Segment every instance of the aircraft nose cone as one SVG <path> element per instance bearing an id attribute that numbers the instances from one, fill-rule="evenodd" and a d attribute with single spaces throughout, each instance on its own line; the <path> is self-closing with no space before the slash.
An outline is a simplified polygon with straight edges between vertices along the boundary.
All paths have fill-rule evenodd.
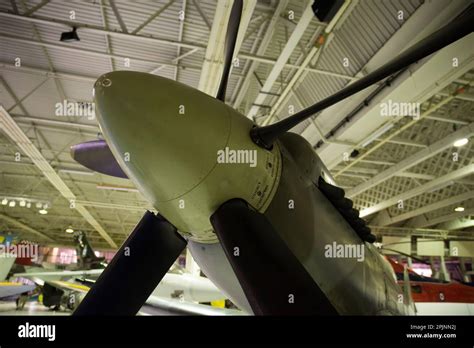
<path id="1" fill-rule="evenodd" d="M 230 131 L 230 120 L 229 109 L 226 105 L 195 89 L 172 80 L 149 74 L 127 71 L 116 71 L 101 76 L 94 85 L 94 95 L 98 120 L 107 142 L 116 158 L 132 180 L 152 202 L 172 200 L 188 192 L 206 177 L 217 163 L 217 151 L 225 148 Z"/>

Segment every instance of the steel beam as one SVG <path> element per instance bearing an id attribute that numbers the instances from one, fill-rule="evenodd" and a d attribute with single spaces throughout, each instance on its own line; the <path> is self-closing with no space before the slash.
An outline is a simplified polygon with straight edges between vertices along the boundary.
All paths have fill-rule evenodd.
<path id="1" fill-rule="evenodd" d="M 183 36 L 184 32 L 184 26 L 185 22 L 184 19 L 182 19 L 179 27 L 178 40 L 182 41 Z M 187 0 L 182 0 L 181 9 L 182 13 L 186 13 Z M 178 77 L 179 69 L 178 67 L 175 67 L 174 72 L 174 80 L 178 82 Z M 177 47 L 177 57 L 176 60 L 172 61 L 177 63 L 179 61 L 177 58 L 179 58 L 181 54 L 181 47 Z M 196 48 L 191 50 L 187 53 L 191 52 L 195 53 L 198 49 Z"/>
<path id="2" fill-rule="evenodd" d="M 102 24 L 107 31 L 109 28 L 108 20 L 106 14 L 104 4 L 105 6 L 105 0 L 100 0 L 100 8 L 101 18 Z M 109 35 L 105 33 L 105 36 L 104 34 L 107 51 L 107 53 L 113 53 Z M 112 57 L 110 57 L 109 60 L 111 71 L 115 70 L 114 62 Z"/>
<path id="3" fill-rule="evenodd" d="M 35 6 L 31 8 L 24 13 L 25 16 L 30 16 L 40 9 L 46 5 L 51 1 L 49 0 L 43 0 Z"/>
<path id="4" fill-rule="evenodd" d="M 202 68 L 199 82 L 198 89 L 214 97 L 218 90 L 223 69 L 224 45 L 228 20 L 230 15 L 232 5 L 232 1 L 227 0 L 217 1 L 217 5 L 205 55 L 205 59 Z M 237 56 L 239 51 L 254 9 L 256 4 L 256 0 L 250 0 L 244 2 L 237 40 L 233 56 Z"/>
<path id="5" fill-rule="evenodd" d="M 373 177 L 366 182 L 363 183 L 348 191 L 347 194 L 348 197 L 354 197 L 369 189 L 402 172 L 443 151 L 448 148 L 453 146 L 454 141 L 466 137 L 468 138 L 474 134 L 474 122 L 461 129 L 430 145 L 427 148 L 420 151 Z"/>
<path id="6" fill-rule="evenodd" d="M 27 116 L 15 114 L 11 114 L 16 123 L 21 123 L 38 124 L 42 124 L 61 127 L 74 128 L 91 131 L 96 133 L 96 134 L 100 132 L 100 128 L 98 126 L 94 125 L 77 123 L 77 122 L 60 121 L 41 117 L 37 117 Z"/>
<path id="7" fill-rule="evenodd" d="M 61 194 L 65 198 L 70 202 L 76 201 L 77 199 L 75 195 L 64 182 L 37 148 L 18 126 L 13 119 L 4 108 L 0 105 L 0 123 L 3 130 L 32 161 L 49 181 Z M 75 208 L 96 230 L 112 247 L 117 248 L 116 244 L 99 223 L 82 204 L 75 204 Z"/>
<path id="8" fill-rule="evenodd" d="M 441 229 L 412 228 L 410 227 L 389 227 L 385 226 L 369 225 L 373 233 L 378 235 L 389 236 L 406 237 L 415 236 L 423 238 L 447 239 L 448 238 L 451 240 L 459 239 L 464 240 L 474 240 L 474 233 L 467 231 L 452 231 Z"/>
<path id="9" fill-rule="evenodd" d="M 91 56 L 100 57 L 122 59 L 128 58 L 128 59 L 136 61 L 155 65 L 158 64 L 165 66 L 175 67 L 177 64 L 170 62 L 159 62 L 152 60 L 134 57 L 102 52 L 88 49 L 81 49 L 53 43 L 41 42 L 14 36 L 6 34 L 0 34 L 0 38 L 2 38 L 14 42 L 19 42 L 26 43 L 32 45 L 51 48 L 66 51 L 72 52 L 76 54 L 86 54 Z M 199 71 L 202 69 L 198 66 L 182 66 L 187 69 Z"/>
<path id="10" fill-rule="evenodd" d="M 428 182 L 420 186 L 402 193 L 384 201 L 378 203 L 368 208 L 366 208 L 360 211 L 360 217 L 364 217 L 367 216 L 396 204 L 400 200 L 406 200 L 408 199 L 424 193 L 425 192 L 435 189 L 441 185 L 463 178 L 474 173 L 474 164 L 470 164 L 440 177 L 434 180 Z"/>
<path id="11" fill-rule="evenodd" d="M 430 212 L 458 203 L 466 201 L 474 196 L 474 191 L 470 191 L 465 193 L 450 197 L 431 204 L 426 205 L 420 208 L 398 215 L 391 217 L 387 215 L 378 219 L 377 220 L 377 225 L 384 226 L 393 224 L 410 219 L 423 214 Z"/>
<path id="12" fill-rule="evenodd" d="M 23 101 L 24 101 L 35 92 L 48 81 L 49 81 L 49 77 L 45 78 L 47 79 L 42 80 L 39 84 L 34 87 L 25 95 L 21 98 L 16 100 L 14 104 L 12 106 L 11 105 L 7 111 L 10 112 L 16 107 L 21 105 Z"/>
<path id="13" fill-rule="evenodd" d="M 49 237 L 43 233 L 17 220 L 17 219 L 4 214 L 0 213 L 0 219 L 1 219 L 15 226 L 28 232 L 36 235 L 48 241 L 49 242 L 56 242 L 55 240 Z"/>
<path id="14" fill-rule="evenodd" d="M 31 17 L 19 14 L 14 14 L 2 11 L 0 11 L 0 17 L 16 19 L 28 22 L 57 26 L 64 28 L 76 27 L 80 31 L 102 34 L 108 34 L 111 36 L 134 40 L 139 40 L 150 43 L 150 42 L 181 47 L 206 49 L 206 46 L 200 45 L 194 43 L 178 41 L 147 35 L 147 36 L 121 32 L 103 28 L 103 27 L 64 20 L 47 18 L 45 17 L 35 16 Z"/>
<path id="15" fill-rule="evenodd" d="M 0 17 L 16 19 L 39 24 L 57 26 L 65 28 L 70 28 L 74 26 L 80 29 L 80 31 L 84 31 L 132 40 L 137 40 L 162 44 L 170 45 L 178 47 L 200 50 L 206 50 L 206 46 L 188 42 L 178 41 L 161 38 L 150 35 L 145 36 L 131 33 L 127 33 L 111 30 L 107 28 L 86 24 L 34 16 L 30 17 L 18 14 L 14 14 L 0 11 Z M 275 65 L 277 61 L 276 59 L 268 57 L 254 55 L 242 52 L 237 55 L 237 57 L 267 64 Z M 310 67 L 305 67 L 303 70 L 319 74 L 346 79 L 350 81 L 358 79 L 347 75 Z M 286 63 L 284 66 L 288 68 L 298 69 L 299 65 L 290 64 Z M 114 56 L 110 56 L 110 58 L 115 58 Z M 188 68 L 196 68 L 194 67 L 185 67 Z M 240 34 L 238 40 L 240 39 Z"/>
<path id="16" fill-rule="evenodd" d="M 362 141 L 374 130 L 386 123 L 387 119 L 380 116 L 380 110 L 379 103 L 385 102 L 389 99 L 407 102 L 424 102 L 444 88 L 452 81 L 460 77 L 473 66 L 473 55 L 465 47 L 471 47 L 474 37 L 468 36 L 439 51 L 428 58 L 413 65 L 388 88 L 372 101 L 370 105 L 362 110 L 352 118 L 350 122 L 334 134 L 335 139 L 342 138 L 354 142 Z M 436 30 L 457 16 L 468 4 L 460 2 L 452 2 L 448 4 L 432 3 L 423 5 L 416 11 L 409 18 L 365 65 L 363 71 L 369 72 L 379 67 L 399 53 L 402 47 L 407 47 Z M 319 123 L 325 125 L 325 133 L 339 123 L 342 117 L 346 115 L 364 100 L 370 92 L 369 90 L 357 95 L 322 112 L 318 117 Z M 318 149 L 319 155 L 328 168 L 332 168 L 342 160 L 344 152 L 352 152 L 352 147 L 333 144 L 327 144 Z M 319 141 L 317 132 L 311 123 L 301 134 L 308 139 L 310 143 L 315 144 Z M 453 57 L 459 57 L 459 66 L 454 69 L 450 66 L 441 63 Z M 341 114 L 341 118 L 333 117 Z"/>
<path id="17" fill-rule="evenodd" d="M 318 59 L 321 53 L 322 47 L 315 44 L 309 51 L 300 66 L 290 80 L 285 88 L 275 102 L 268 116 L 261 125 L 268 125 L 274 118 L 278 110 L 282 107 L 284 103 L 294 91 L 298 82 L 304 79 L 308 72 L 305 68 L 309 67 L 311 62 Z M 350 1 L 345 1 L 343 5 L 339 9 L 337 13 L 328 25 L 324 30 L 327 39 L 326 43 L 329 44 L 333 35 L 334 35 L 331 31 L 343 16 L 345 12 L 351 12 L 355 3 L 351 3 Z M 349 80 L 353 80 L 352 76 Z"/>
<path id="18" fill-rule="evenodd" d="M 135 35 L 139 32 L 146 26 L 150 23 L 156 18 L 170 6 L 176 1 L 174 0 L 169 1 L 169 2 L 159 9 L 149 17 L 132 32 L 133 35 Z M 181 41 L 181 40 L 182 39 L 178 40 Z"/>
<path id="19" fill-rule="evenodd" d="M 299 21 L 274 65 L 267 78 L 264 85 L 261 90 L 266 92 L 270 92 L 274 83 L 278 78 L 286 63 L 301 39 L 314 16 L 312 9 L 312 1 L 308 1 L 307 4 Z M 247 118 L 253 118 L 259 112 L 259 106 L 253 105 L 247 114 Z M 263 104 L 267 95 L 263 93 L 259 93 L 255 100 L 251 104 Z"/>
<path id="20" fill-rule="evenodd" d="M 462 212 L 456 212 L 449 214 L 440 216 L 436 218 L 431 219 L 427 219 L 422 216 L 417 216 L 419 217 L 408 221 L 406 224 L 407 227 L 418 228 L 433 226 L 448 227 L 443 229 L 451 229 L 449 230 L 461 229 L 472 226 L 474 226 L 474 220 L 465 217 L 474 214 L 474 208 L 466 210 Z"/>
<path id="21" fill-rule="evenodd" d="M 270 20 L 265 33 L 257 50 L 256 55 L 263 56 L 273 36 L 276 26 L 281 15 L 286 8 L 288 4 L 289 0 L 283 0 L 278 2 L 278 4 L 272 17 Z M 239 107 L 249 87 L 253 74 L 257 69 L 259 65 L 259 61 L 252 60 L 249 68 L 233 104 L 233 108 L 236 109 Z"/>

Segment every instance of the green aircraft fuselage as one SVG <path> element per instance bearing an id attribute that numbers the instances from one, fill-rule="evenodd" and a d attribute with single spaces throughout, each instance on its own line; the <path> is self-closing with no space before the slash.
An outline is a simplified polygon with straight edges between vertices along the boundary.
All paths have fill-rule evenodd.
<path id="1" fill-rule="evenodd" d="M 135 72 L 119 71 L 102 75 L 93 87 L 99 123 L 106 140 L 122 169 L 151 203 L 189 242 L 188 246 L 206 275 L 243 309 L 251 312 L 236 278 L 223 252 L 209 219 L 222 204 L 234 198 L 241 198 L 256 210 L 265 215 L 288 246 L 340 314 L 409 314 L 414 312 L 410 299 L 400 297 L 403 293 L 389 264 L 372 245 L 364 242 L 320 191 L 317 185 L 319 176 L 332 183 L 331 176 L 309 143 L 300 136 L 292 133 L 285 133 L 269 151 L 254 144 L 249 135 L 253 122 L 222 102 L 186 85 L 158 76 Z M 327 254 L 328 245 L 353 245 L 364 252 L 363 257 L 341 258 Z"/>
<path id="2" fill-rule="evenodd" d="M 185 236 L 194 241 L 214 243 L 218 240 L 212 229 L 209 218 L 224 201 L 240 196 L 260 212 L 264 212 L 270 203 L 277 188 L 281 169 L 281 163 L 278 145 L 271 152 L 257 146 L 249 139 L 248 134 L 253 125 L 251 121 L 220 101 L 185 85 L 149 74 L 122 71 L 103 75 L 95 84 L 94 91 L 100 126 L 114 155 L 123 169 L 154 207 Z"/>

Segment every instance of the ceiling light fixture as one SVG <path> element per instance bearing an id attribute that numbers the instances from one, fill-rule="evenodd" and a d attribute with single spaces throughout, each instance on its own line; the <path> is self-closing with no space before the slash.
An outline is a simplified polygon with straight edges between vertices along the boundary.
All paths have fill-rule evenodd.
<path id="1" fill-rule="evenodd" d="M 15 207 L 16 205 L 16 201 L 13 200 L 9 202 L 9 207 Z"/>
<path id="2" fill-rule="evenodd" d="M 460 147 L 463 146 L 467 144 L 469 140 L 466 138 L 462 138 L 457 140 L 452 144 L 456 147 Z"/>
<path id="3" fill-rule="evenodd" d="M 26 206 L 27 208 L 31 208 L 31 202 L 27 202 Z"/>
<path id="4" fill-rule="evenodd" d="M 80 41 L 80 39 L 77 34 L 77 28 L 73 26 L 72 31 L 66 32 L 61 33 L 60 41 L 65 42 Z"/>
<path id="5" fill-rule="evenodd" d="M 39 209 L 39 214 L 44 215 L 48 214 L 48 211 L 45 209 L 41 209 L 40 211 Z"/>
<path id="6" fill-rule="evenodd" d="M 64 231 L 67 233 L 74 233 L 74 229 L 70 226 Z"/>
<path id="7" fill-rule="evenodd" d="M 458 208 L 457 206 L 454 210 L 454 211 L 458 212 L 462 212 L 466 209 L 464 207 L 460 206 Z"/>
<path id="8" fill-rule="evenodd" d="M 8 199 L 4 198 L 1 202 L 2 205 L 7 205 L 8 203 Z"/>
<path id="9" fill-rule="evenodd" d="M 25 200 L 21 200 L 19 203 L 20 208 L 21 207 L 25 207 L 26 205 L 26 201 Z"/>

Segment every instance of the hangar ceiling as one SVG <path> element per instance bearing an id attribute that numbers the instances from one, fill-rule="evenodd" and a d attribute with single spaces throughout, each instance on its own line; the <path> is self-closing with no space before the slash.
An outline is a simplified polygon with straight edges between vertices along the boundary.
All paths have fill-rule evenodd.
<path id="1" fill-rule="evenodd" d="M 68 150 L 71 145 L 101 137 L 97 121 L 84 116 L 55 116 L 56 104 L 66 101 L 92 102 L 92 84 L 101 74 L 113 70 L 135 70 L 161 75 L 215 95 L 222 62 L 222 43 L 232 1 L 190 0 L 131 1 L 105 0 L 76 1 L 38 0 L 0 0 L 0 102 L 6 111 L 1 118 L 13 118 L 12 130 L 0 132 L 0 200 L 9 202 L 0 206 L 0 230 L 18 233 L 23 238 L 59 245 L 71 244 L 73 238 L 64 231 L 69 227 L 87 232 L 93 245 L 105 249 L 120 245 L 149 206 L 130 181 L 93 173 L 72 160 Z M 448 235 L 473 239 L 474 191 L 474 170 L 472 141 L 461 147 L 453 147 L 454 140 L 471 137 L 474 131 L 474 76 L 474 50 L 462 49 L 474 46 L 472 33 L 460 43 L 452 45 L 404 71 L 389 86 L 377 85 L 297 126 L 293 131 L 301 134 L 313 145 L 335 177 L 336 181 L 355 201 L 376 232 L 391 235 Z M 238 43 L 239 51 L 230 77 L 226 101 L 261 125 L 275 121 L 318 101 L 369 72 L 417 40 L 453 18 L 472 1 L 461 0 L 448 3 L 416 0 L 347 0 L 343 14 L 328 25 L 318 22 L 311 10 L 310 1 L 287 1 L 258 0 L 245 3 Z M 390 100 L 420 102 L 420 117 L 380 118 L 379 105 Z M 75 26 L 81 41 L 60 42 L 58 37 Z M 74 202 L 59 188 L 62 184 L 71 192 Z M 39 155 L 27 154 L 25 142 L 31 151 L 39 150 Z M 48 164 L 55 174 L 44 175 Z M 31 208 L 20 206 L 22 200 L 31 203 Z M 371 101 L 357 108 L 369 96 Z M 46 206 L 47 215 L 38 214 Z M 454 211 L 461 204 L 465 211 Z"/>

